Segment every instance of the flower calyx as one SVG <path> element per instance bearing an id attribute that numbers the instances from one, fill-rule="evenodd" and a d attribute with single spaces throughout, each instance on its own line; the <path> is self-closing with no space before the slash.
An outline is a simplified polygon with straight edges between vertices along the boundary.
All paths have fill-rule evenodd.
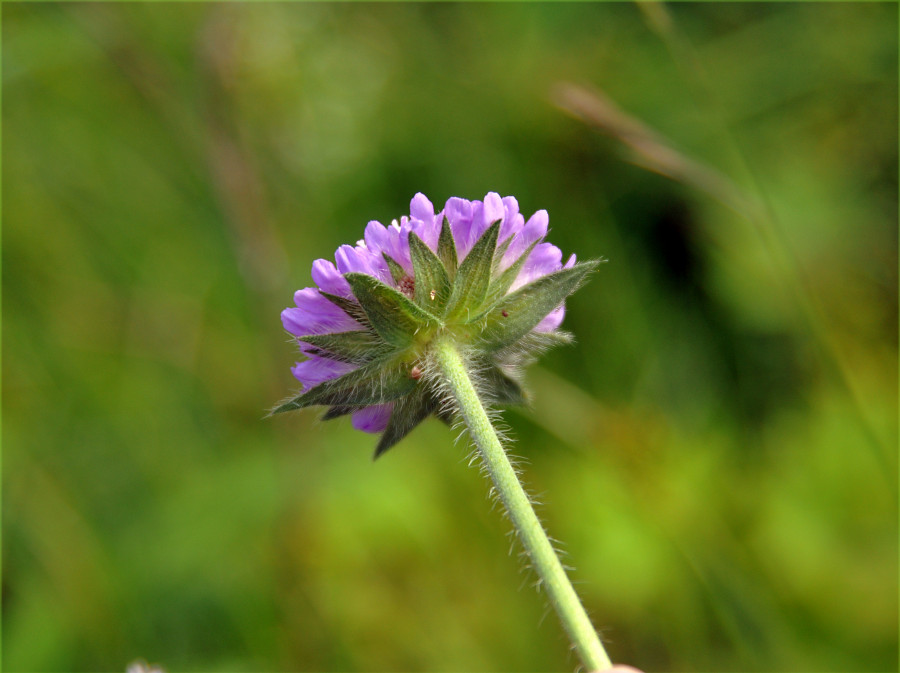
<path id="1" fill-rule="evenodd" d="M 375 421 L 360 429 L 382 432 L 374 457 L 391 448 L 431 414 L 451 423 L 454 411 L 443 402 L 447 398 L 431 354 L 437 340 L 449 340 L 464 356 L 478 384 L 478 392 L 488 404 L 524 404 L 527 397 L 516 375 L 520 366 L 543 350 L 570 340 L 569 334 L 547 325 L 547 319 L 599 264 L 595 261 L 544 264 L 534 255 L 539 246 L 545 255 L 550 247 L 560 257 L 558 249 L 543 242 L 543 235 L 516 242 L 518 228 L 498 239 L 509 213 L 484 224 L 480 233 L 460 261 L 457 244 L 465 231 L 442 213 L 434 218 L 433 229 L 408 227 L 401 239 L 402 247 L 360 243 L 374 273 L 351 269 L 339 274 L 348 291 L 331 293 L 320 287 L 317 294 L 345 316 L 339 330 L 327 331 L 308 320 L 292 330 L 304 353 L 319 366 L 336 372 L 273 409 L 272 414 L 319 405 L 328 407 L 323 420 L 354 414 L 354 424 L 368 413 Z"/>

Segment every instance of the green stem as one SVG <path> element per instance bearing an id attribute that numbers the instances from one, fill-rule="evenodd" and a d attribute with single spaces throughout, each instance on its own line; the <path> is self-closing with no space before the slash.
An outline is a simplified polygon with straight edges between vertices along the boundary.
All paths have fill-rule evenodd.
<path id="1" fill-rule="evenodd" d="M 463 359 L 450 340 L 440 340 L 435 345 L 435 354 L 440 371 L 450 388 L 465 422 L 517 533 L 539 575 L 548 597 L 577 651 L 587 671 L 601 671 L 612 667 L 611 662 L 536 514 L 500 442 L 467 371 Z"/>

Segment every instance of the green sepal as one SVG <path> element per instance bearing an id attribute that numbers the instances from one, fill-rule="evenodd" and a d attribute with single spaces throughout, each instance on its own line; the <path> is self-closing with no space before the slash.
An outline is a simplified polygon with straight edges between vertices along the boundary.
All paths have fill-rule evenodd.
<path id="1" fill-rule="evenodd" d="M 493 258 L 501 221 L 497 221 L 486 230 L 475 244 L 461 264 L 457 272 L 447 310 L 447 316 L 456 317 L 469 313 L 466 318 L 475 316 L 485 300 L 490 282 Z"/>
<path id="2" fill-rule="evenodd" d="M 366 314 L 360 305 L 355 301 L 350 300 L 340 296 L 328 293 L 320 289 L 319 293 L 324 297 L 343 310 L 349 317 L 358 322 L 365 327 L 371 327 L 371 324 Z"/>
<path id="3" fill-rule="evenodd" d="M 354 406 L 336 405 L 328 408 L 325 413 L 321 416 L 321 420 L 325 421 L 344 416 L 352 413 L 363 408 L 359 406 Z"/>
<path id="4" fill-rule="evenodd" d="M 409 245 L 415 280 L 415 287 L 414 296 L 417 303 L 428 310 L 439 315 L 444 307 L 449 296 L 450 288 L 450 281 L 446 270 L 439 257 L 414 233 L 410 231 L 409 238 Z"/>
<path id="5" fill-rule="evenodd" d="M 456 274 L 458 267 L 458 254 L 456 250 L 455 243 L 448 220 L 445 216 L 443 221 L 438 241 L 437 256 L 441 261 L 451 282 L 455 279 Z"/>
<path id="6" fill-rule="evenodd" d="M 489 287 L 487 298 L 487 303 L 492 303 L 505 295 L 514 282 L 534 249 L 543 239 L 538 239 L 530 244 L 526 249 L 516 260 L 513 264 L 493 280 Z"/>
<path id="7" fill-rule="evenodd" d="M 520 384 L 508 375 L 499 367 L 494 364 L 490 364 L 478 368 L 479 388 L 488 399 L 490 403 L 509 405 L 525 405 L 527 401 L 526 395 Z"/>
<path id="8" fill-rule="evenodd" d="M 393 280 L 397 285 L 408 275 L 406 271 L 402 266 L 386 253 L 382 251 L 382 256 L 387 264 Z"/>
<path id="9" fill-rule="evenodd" d="M 411 344 L 416 333 L 423 327 L 436 326 L 439 322 L 437 318 L 417 305 L 400 292 L 369 275 L 360 273 L 347 273 L 343 276 L 349 283 L 354 294 L 365 313 L 372 327 L 385 342 L 399 348 L 405 347 Z"/>
<path id="10" fill-rule="evenodd" d="M 438 404 L 429 388 L 426 384 L 419 382 L 415 391 L 396 401 L 386 428 L 381 436 L 372 459 L 376 459 L 390 448 L 398 443 L 418 425 L 434 412 Z"/>
<path id="11" fill-rule="evenodd" d="M 515 235 L 511 234 L 503 241 L 498 244 L 494 256 L 492 270 L 492 276 L 495 275 L 498 269 L 504 255 L 515 237 Z"/>
<path id="12" fill-rule="evenodd" d="M 282 403 L 270 412 L 270 415 L 317 405 L 356 406 L 360 407 L 392 401 L 409 393 L 415 385 L 415 381 L 410 378 L 407 367 L 386 358 L 371 362 L 334 379 L 328 380 L 289 400 Z"/>
<path id="13" fill-rule="evenodd" d="M 483 318 L 485 323 L 480 336 L 479 347 L 489 351 L 495 351 L 511 345 L 526 335 L 545 317 L 563 302 L 567 296 L 574 292 L 587 275 L 597 267 L 600 262 L 588 261 L 544 276 L 508 295 L 496 302 Z"/>
<path id="14" fill-rule="evenodd" d="M 573 342 L 573 336 L 568 332 L 558 329 L 548 332 L 539 332 L 531 331 L 511 345 L 507 347 L 510 355 L 515 356 L 519 359 L 523 356 L 537 355 L 557 346 L 568 345 Z M 501 360 L 505 356 L 506 350 L 497 355 Z"/>
<path id="15" fill-rule="evenodd" d="M 371 331 L 363 330 L 302 336 L 297 338 L 302 342 L 314 347 L 309 353 L 347 363 L 362 364 L 387 354 L 388 347 Z"/>

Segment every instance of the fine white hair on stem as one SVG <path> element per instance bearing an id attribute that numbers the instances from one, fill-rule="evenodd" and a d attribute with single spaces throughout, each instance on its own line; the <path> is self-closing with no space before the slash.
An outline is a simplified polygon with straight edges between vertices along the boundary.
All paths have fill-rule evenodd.
<path id="1" fill-rule="evenodd" d="M 473 442 L 477 445 L 481 471 L 487 472 L 493 487 L 489 491 L 494 502 L 502 500 L 504 514 L 514 527 L 526 561 L 519 567 L 530 577 L 532 567 L 543 580 L 532 583 L 557 611 L 569 636 L 577 645 L 579 655 L 590 669 L 599 670 L 612 667 L 610 661 L 583 606 L 580 601 L 532 505 L 533 497 L 522 487 L 520 461 L 510 457 L 503 443 L 508 440 L 506 433 L 497 433 L 494 426 L 500 420 L 494 403 L 518 393 L 513 390 L 497 392 L 499 399 L 493 400 L 486 393 L 489 385 L 498 383 L 495 358 L 488 361 L 456 343 L 449 337 L 437 340 L 432 354 L 445 386 L 444 393 L 455 396 Z"/>
<path id="2" fill-rule="evenodd" d="M 479 471 L 489 482 L 487 497 L 491 504 L 491 509 L 500 509 L 504 517 L 509 521 L 509 514 L 498 490 L 491 480 L 490 474 L 481 452 L 468 434 L 466 424 L 459 411 L 457 400 L 433 358 L 426 356 L 417 365 L 421 368 L 424 379 L 428 382 L 440 403 L 440 414 L 453 416 L 452 429 L 457 433 L 456 442 L 464 437 L 471 448 L 465 459 L 471 467 L 478 463 Z M 522 468 L 530 462 L 525 457 L 514 455 L 507 450 L 510 444 L 510 430 L 490 396 L 485 375 L 487 365 L 464 348 L 459 350 L 471 381 L 512 467 L 521 482 Z M 519 571 L 524 575 L 520 590 L 528 584 L 543 595 L 543 580 L 533 566 L 529 551 L 522 545 L 517 528 L 513 525 L 507 534 L 510 540 L 509 555 L 516 553 L 522 560 Z M 525 350 L 507 349 L 500 358 L 503 372 L 518 383 L 522 365 L 538 351 L 546 348 L 546 343 L 538 339 Z M 527 489 L 523 489 L 532 507 L 540 508 L 543 504 L 541 499 Z M 548 538 L 557 556 L 565 553 L 558 540 Z M 570 573 L 571 568 L 563 566 Z"/>
<path id="3" fill-rule="evenodd" d="M 549 603 L 545 604 L 540 617 L 539 616 L 538 626 L 542 625 L 546 618 L 552 611 L 552 607 Z"/>

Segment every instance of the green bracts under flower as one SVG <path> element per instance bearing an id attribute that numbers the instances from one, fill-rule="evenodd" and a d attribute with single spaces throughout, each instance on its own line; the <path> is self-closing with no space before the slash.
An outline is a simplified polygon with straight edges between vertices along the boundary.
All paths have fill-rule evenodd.
<path id="1" fill-rule="evenodd" d="M 524 404 L 527 398 L 516 378 L 517 367 L 539 352 L 568 340 L 568 335 L 557 330 L 564 301 L 596 266 L 597 262 L 561 264 L 559 250 L 543 240 L 547 214 L 540 211 L 525 225 L 513 201 L 488 194 L 484 204 L 451 199 L 443 213 L 383 229 L 367 229 L 367 239 L 356 248 L 342 247 L 345 272 L 324 276 L 319 266 L 319 290 L 304 290 L 304 301 L 315 300 L 321 316 L 290 308 L 283 317 L 310 360 L 296 368 L 326 370 L 324 377 L 299 376 L 308 385 L 302 393 L 276 407 L 272 414 L 317 405 L 331 406 L 323 418 L 331 418 L 373 410 L 384 417 L 375 427 L 383 433 L 375 456 L 393 446 L 431 413 L 448 422 L 455 410 L 443 403 L 445 390 L 437 379 L 433 351 L 437 339 L 451 342 L 472 361 L 480 396 L 490 404 Z M 288 323 L 288 311 L 296 311 L 298 327 Z M 324 330 L 325 317 L 340 328 Z M 412 203 L 421 214 L 422 201 Z"/>
<path id="2" fill-rule="evenodd" d="M 329 405 L 325 419 L 351 414 L 355 427 L 382 433 L 374 454 L 381 455 L 432 414 L 448 423 L 458 420 L 464 423 L 528 556 L 583 663 L 589 671 L 610 668 L 610 660 L 528 500 L 489 418 L 488 407 L 498 404 L 524 404 L 527 397 L 515 375 L 520 365 L 541 351 L 571 339 L 559 330 L 564 302 L 599 262 L 575 263 L 574 256 L 563 266 L 559 249 L 543 241 L 547 223 L 546 212 L 539 211 L 525 224 L 514 199 L 489 194 L 483 203 L 451 199 L 439 216 L 424 196 L 416 195 L 411 205 L 412 218 L 386 228 L 371 222 L 358 248 L 341 247 L 336 257 L 340 271 L 322 259 L 313 264 L 313 276 L 320 288 L 303 290 L 294 295 L 298 308 L 285 311 L 281 317 L 310 359 L 293 370 L 308 389 L 275 409 L 274 413 L 316 405 Z"/>

